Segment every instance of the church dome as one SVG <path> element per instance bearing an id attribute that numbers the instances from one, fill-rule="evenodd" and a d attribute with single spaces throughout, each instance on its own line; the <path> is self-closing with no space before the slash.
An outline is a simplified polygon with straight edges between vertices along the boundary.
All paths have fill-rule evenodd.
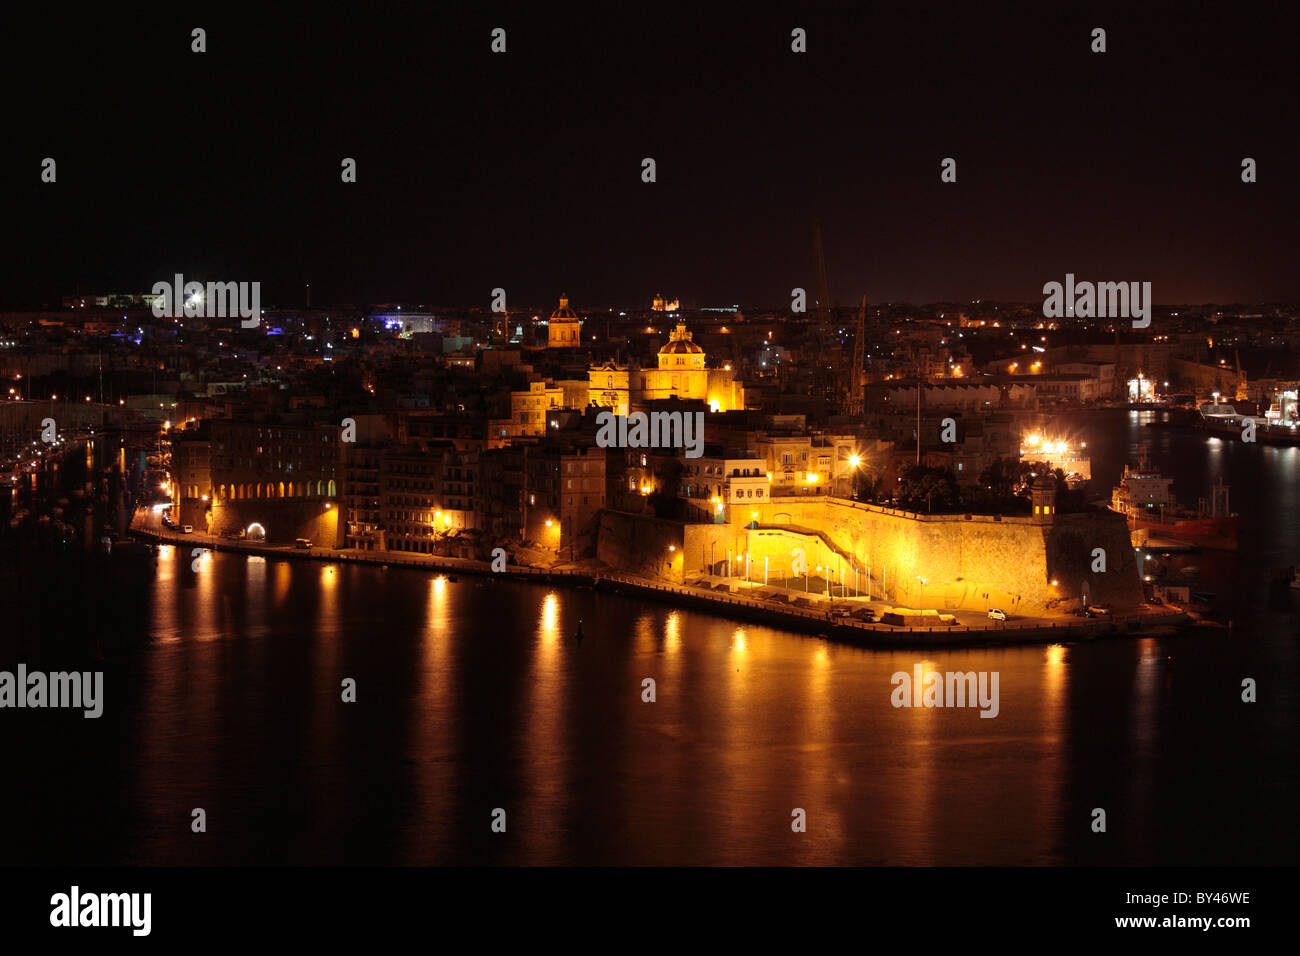
<path id="1" fill-rule="evenodd" d="M 670 334 L 670 341 L 660 349 L 659 355 L 690 354 L 703 354 L 703 349 L 692 341 L 691 333 L 687 329 L 683 322 Z"/>
<path id="2" fill-rule="evenodd" d="M 551 321 L 581 321 L 569 306 L 569 298 L 566 296 L 559 299 L 559 307 L 551 315 Z"/>

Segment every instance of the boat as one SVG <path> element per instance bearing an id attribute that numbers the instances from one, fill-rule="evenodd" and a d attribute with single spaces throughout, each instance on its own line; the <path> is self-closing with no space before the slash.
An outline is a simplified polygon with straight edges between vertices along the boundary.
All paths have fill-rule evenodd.
<path id="1" fill-rule="evenodd" d="M 1112 491 L 1110 510 L 1126 515 L 1134 546 L 1142 546 L 1150 536 L 1221 550 L 1236 550 L 1242 520 L 1241 516 L 1230 511 L 1228 487 L 1220 480 L 1211 488 L 1211 499 L 1200 498 L 1196 510 L 1182 507 L 1169 491 L 1172 481 L 1151 467 L 1142 448 L 1139 465 L 1135 468 L 1126 464 L 1120 483 Z"/>
<path id="2" fill-rule="evenodd" d="M 1238 413 L 1233 405 L 1216 401 L 1200 406 L 1195 428 L 1221 438 L 1241 441 L 1248 424 L 1253 423 L 1255 444 L 1291 446 L 1300 445 L 1300 422 L 1293 418 L 1283 418 L 1275 405 L 1264 417 Z"/>

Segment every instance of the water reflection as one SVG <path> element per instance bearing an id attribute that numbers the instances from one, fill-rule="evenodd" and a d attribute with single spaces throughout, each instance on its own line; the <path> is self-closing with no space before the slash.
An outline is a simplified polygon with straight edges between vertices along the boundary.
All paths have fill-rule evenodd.
<path id="1" fill-rule="evenodd" d="M 1269 602 L 1259 572 L 1273 562 L 1300 563 L 1295 533 L 1297 456 L 1288 450 L 1247 461 L 1225 445 L 1221 465 L 1253 530 L 1239 556 L 1241 593 L 1254 595 L 1233 631 L 1040 647 L 869 651 L 656 603 L 486 579 L 455 582 L 412 571 L 212 554 L 194 574 L 187 549 L 161 548 L 158 565 L 119 599 L 141 609 L 141 644 L 117 657 L 109 690 L 125 743 L 96 771 L 102 810 L 129 840 L 48 809 L 76 777 L 38 774 L 0 801 L 20 799 L 46 861 L 149 862 L 824 864 L 1279 863 L 1294 859 L 1298 837 L 1286 824 L 1296 799 L 1296 608 L 1289 590 Z M 895 708 L 890 675 L 922 670 L 1000 673 L 1000 713 L 987 720 L 974 708 Z M 1086 435 L 1098 473 L 1112 467 L 1142 434 L 1122 417 L 1110 437 Z M 186 825 L 195 805 L 221 824 L 221 839 L 196 845 Z M 1249 708 L 1238 702 L 1238 674 L 1271 674 L 1269 692 Z M 1184 498 L 1213 478 L 1208 449 L 1200 465 L 1172 474 Z M 1088 829 L 1089 812 L 1100 804 L 1114 822 L 1103 846 Z M 509 814 L 508 839 L 490 834 L 490 812 L 500 806 Z M 1222 826 L 1204 826 L 1206 800 L 1222 809 Z M 358 703 L 341 701 L 343 679 L 357 679 Z M 1154 429 L 1158 455 L 1183 440 Z M 795 808 L 807 812 L 807 833 L 790 829 Z M 644 678 L 656 681 L 656 702 L 642 700 Z M 1198 556 L 1204 578 L 1221 571 Z"/>

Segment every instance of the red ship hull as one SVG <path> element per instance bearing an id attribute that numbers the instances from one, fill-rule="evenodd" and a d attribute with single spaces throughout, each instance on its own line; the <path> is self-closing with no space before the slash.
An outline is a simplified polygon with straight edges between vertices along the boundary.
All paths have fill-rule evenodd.
<path id="1" fill-rule="evenodd" d="M 1225 517 L 1206 517 L 1168 518 L 1163 521 L 1156 517 L 1135 516 L 1132 520 L 1133 527 L 1168 538 L 1181 541 L 1210 544 L 1212 540 L 1225 547 L 1236 547 L 1242 519 L 1240 515 L 1232 515 Z"/>

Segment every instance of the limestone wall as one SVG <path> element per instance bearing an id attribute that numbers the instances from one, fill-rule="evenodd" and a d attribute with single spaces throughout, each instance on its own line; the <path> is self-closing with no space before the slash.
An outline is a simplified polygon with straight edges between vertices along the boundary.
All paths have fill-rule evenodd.
<path id="1" fill-rule="evenodd" d="M 310 539 L 316 547 L 338 547 L 341 543 L 339 532 L 339 510 L 337 506 L 326 508 L 325 500 L 317 498 L 287 498 L 283 499 L 243 499 L 217 502 L 213 509 L 211 524 L 207 531 L 213 534 L 246 530 L 255 522 L 265 528 L 266 540 L 272 544 L 292 544 L 298 537 Z M 200 525 L 195 524 L 195 530 L 204 530 Z"/>
<path id="2" fill-rule="evenodd" d="M 1045 523 L 1028 516 L 923 516 L 827 497 L 778 498 L 760 507 L 759 529 L 749 530 L 744 520 L 733 521 L 741 551 L 751 552 L 751 566 L 766 555 L 770 573 L 789 573 L 793 547 L 814 547 L 806 556 L 809 566 L 830 567 L 833 580 L 843 572 L 847 584 L 856 565 L 860 582 L 869 568 L 874 594 L 884 592 L 888 600 L 915 607 L 983 609 L 996 606 L 1014 613 L 1036 613 L 1062 602 L 1078 601 L 1086 585 L 1090 600 L 1106 602 L 1123 609 L 1141 602 L 1142 590 L 1123 516 L 1105 512 L 1055 516 Z M 829 538 L 833 548 L 793 532 L 803 529 L 820 531 Z M 1092 572 L 1096 547 L 1105 552 L 1106 572 Z M 790 525 L 792 532 L 783 536 L 772 531 Z"/>
<path id="3" fill-rule="evenodd" d="M 684 524 L 649 517 L 606 510 L 600 513 L 596 552 L 597 558 L 610 567 L 646 577 L 681 584 L 684 579 Z"/>
<path id="4" fill-rule="evenodd" d="M 1142 602 L 1142 588 L 1124 517 L 1110 512 L 1058 515 L 1044 522 L 1030 516 L 922 516 L 825 496 L 778 498 L 761 505 L 746 504 L 728 524 L 686 524 L 615 512 L 602 511 L 597 556 L 608 566 L 677 584 L 703 573 L 726 574 L 729 556 L 731 576 L 745 577 L 747 555 L 749 579 L 778 585 L 802 573 L 864 591 L 870 586 L 871 595 L 914 608 L 983 610 L 996 606 L 1010 613 L 1036 615 L 1051 607 L 1077 606 L 1086 591 L 1089 601 L 1126 609 Z"/>

